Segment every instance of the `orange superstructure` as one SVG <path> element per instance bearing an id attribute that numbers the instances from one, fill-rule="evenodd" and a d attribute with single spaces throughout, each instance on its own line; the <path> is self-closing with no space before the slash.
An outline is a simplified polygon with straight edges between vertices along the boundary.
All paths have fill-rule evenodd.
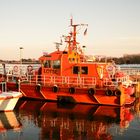
<path id="1" fill-rule="evenodd" d="M 131 97 L 134 92 L 134 88 L 128 76 L 121 72 L 117 67 L 114 62 L 103 62 L 97 61 L 90 56 L 84 55 L 84 50 L 85 46 L 81 47 L 77 40 L 77 35 L 79 27 L 87 27 L 87 24 L 73 24 L 72 18 L 70 25 L 71 29 L 69 34 L 67 36 L 63 36 L 66 46 L 64 50 L 60 50 L 59 45 L 62 43 L 57 43 L 57 50 L 51 53 L 47 53 L 40 57 L 39 60 L 42 66 L 38 70 L 33 73 L 27 73 L 26 78 L 26 83 L 20 76 L 20 89 L 24 96 L 30 98 L 49 100 L 53 101 L 66 102 L 81 103 L 94 104 L 113 105 L 120 106 L 133 103 L 135 99 L 134 97 Z M 9 89 L 16 89 L 14 85 L 18 83 L 8 82 Z M 85 30 L 86 33 L 87 28 Z"/>

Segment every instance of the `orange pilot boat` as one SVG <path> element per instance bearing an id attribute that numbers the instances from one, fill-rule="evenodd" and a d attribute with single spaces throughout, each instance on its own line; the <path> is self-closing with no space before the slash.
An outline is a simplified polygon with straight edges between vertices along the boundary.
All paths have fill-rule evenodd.
<path id="1" fill-rule="evenodd" d="M 73 20 L 71 18 L 70 32 L 67 36 L 63 36 L 66 44 L 65 48 L 62 52 L 58 46 L 62 44 L 57 42 L 57 48 L 55 52 L 45 54 L 39 58 L 41 65 L 39 69 L 33 71 L 31 66 L 27 67 L 27 74 L 24 76 L 20 75 L 20 79 L 18 80 L 19 77 L 16 78 L 16 82 L 11 80 L 12 78 L 7 76 L 9 90 L 16 90 L 18 83 L 21 91 L 25 97 L 35 99 L 48 100 L 52 101 L 65 102 L 93 104 L 108 105 L 122 106 L 126 104 L 132 104 L 136 98 L 133 97 L 134 91 L 134 87 L 129 79 L 129 76 L 121 72 L 117 67 L 114 62 L 102 62 L 94 60 L 84 54 L 84 50 L 85 46 L 81 47 L 77 40 L 77 35 L 79 28 L 87 26 L 87 24 L 73 24 Z M 86 34 L 87 29 L 86 27 L 85 32 Z M 20 83 L 17 82 L 20 81 Z"/>

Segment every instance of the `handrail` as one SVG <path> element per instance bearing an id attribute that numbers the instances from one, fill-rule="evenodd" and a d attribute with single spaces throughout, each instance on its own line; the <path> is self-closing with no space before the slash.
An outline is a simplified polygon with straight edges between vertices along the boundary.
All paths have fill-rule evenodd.
<path id="1" fill-rule="evenodd" d="M 0 82 L 1 88 L 1 92 L 3 92 L 7 91 L 7 85 L 5 81 L 1 81 L 3 82 Z"/>
<path id="2" fill-rule="evenodd" d="M 30 84 L 36 84 L 41 83 L 43 85 L 58 85 L 73 86 L 78 87 L 81 86 L 79 87 L 83 86 L 81 87 L 88 86 L 95 86 L 97 82 L 97 81 L 96 77 L 82 77 L 66 76 L 49 76 L 43 75 L 45 76 L 37 75 L 25 75 L 20 77 L 21 83 L 25 83 L 28 82 Z M 7 81 L 11 80 L 12 82 L 14 79 L 15 78 L 9 75 L 9 77 L 7 77 Z"/>
<path id="3" fill-rule="evenodd" d="M 25 83 L 27 82 L 29 84 L 36 84 L 40 83 L 45 86 L 45 85 L 49 86 L 50 85 L 59 85 L 66 86 L 71 87 L 69 86 L 80 87 L 95 87 L 98 83 L 99 85 L 98 81 L 100 81 L 95 77 L 82 77 L 66 76 L 50 76 L 42 75 L 44 76 L 40 75 L 25 75 L 20 77 L 21 83 Z M 103 82 L 102 81 L 103 86 L 117 86 L 119 82 L 123 83 L 127 81 L 129 81 L 129 77 L 127 76 L 123 76 L 125 77 L 120 77 L 116 78 L 113 82 L 112 78 L 103 78 L 102 80 Z M 10 80 L 14 80 L 14 77 L 8 76 L 11 78 L 9 79 L 7 76 L 7 81 Z"/>

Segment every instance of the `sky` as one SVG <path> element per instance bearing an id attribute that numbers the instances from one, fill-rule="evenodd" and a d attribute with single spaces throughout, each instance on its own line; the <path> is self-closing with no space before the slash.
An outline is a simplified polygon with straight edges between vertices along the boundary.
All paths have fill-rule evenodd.
<path id="1" fill-rule="evenodd" d="M 0 0 L 0 59 L 9 60 L 16 60 L 20 59 L 20 54 L 24 59 L 33 58 L 38 59 L 44 51 L 49 53 L 55 50 L 55 46 L 54 42 L 59 42 L 61 36 L 66 35 L 69 31 L 70 20 L 71 14 L 73 17 L 73 22 L 77 24 L 83 23 L 88 24 L 87 35 L 83 37 L 83 31 L 81 30 L 78 35 L 80 36 L 78 41 L 81 46 L 86 46 L 85 54 L 94 55 L 120 57 L 126 54 L 140 54 L 140 0 Z M 21 53 L 20 51 L 20 47 L 24 47 Z M 63 45 L 60 49 L 64 49 L 65 45 Z"/>

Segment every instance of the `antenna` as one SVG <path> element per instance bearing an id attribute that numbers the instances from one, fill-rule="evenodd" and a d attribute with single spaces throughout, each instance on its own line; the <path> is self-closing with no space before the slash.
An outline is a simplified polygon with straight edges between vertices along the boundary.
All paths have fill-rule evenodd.
<path id="1" fill-rule="evenodd" d="M 71 14 L 70 22 L 70 26 L 74 25 L 73 24 L 73 18 Z"/>
<path id="2" fill-rule="evenodd" d="M 78 25 L 80 28 L 84 26 L 88 26 L 88 24 L 73 24 L 73 20 L 72 15 L 70 19 L 70 24 L 72 28 L 72 31 L 69 33 L 71 37 L 70 41 L 68 42 L 69 44 L 69 49 L 74 50 L 76 53 L 77 51 L 78 47 L 77 49 L 77 44 L 79 44 L 77 41 L 77 33 L 78 35 L 77 31 Z M 88 34 L 87 33 L 87 27 L 84 32 L 84 35 Z"/>
<path id="3" fill-rule="evenodd" d="M 60 48 L 60 45 L 62 45 L 62 43 L 54 42 L 56 44 L 56 48 L 58 52 Z"/>
<path id="4" fill-rule="evenodd" d="M 60 47 L 61 44 L 62 46 L 62 37 L 60 37 L 60 42 L 54 42 L 54 43 L 56 46 L 57 51 L 59 51 Z"/>

